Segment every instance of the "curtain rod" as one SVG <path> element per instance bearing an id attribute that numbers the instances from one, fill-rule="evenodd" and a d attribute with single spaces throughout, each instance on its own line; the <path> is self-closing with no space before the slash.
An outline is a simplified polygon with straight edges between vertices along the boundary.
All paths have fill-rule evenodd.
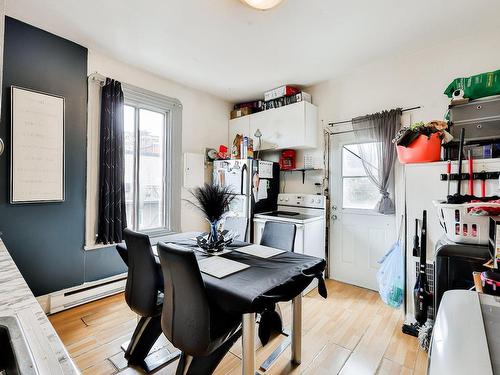
<path id="1" fill-rule="evenodd" d="M 104 85 L 106 81 L 106 77 L 99 73 L 100 72 L 95 71 L 88 76 L 88 80 L 96 83 L 101 86 L 103 86 Z"/>
<path id="2" fill-rule="evenodd" d="M 328 123 L 328 126 L 338 125 L 339 124 L 352 123 L 352 120 L 344 120 L 346 121 L 332 122 Z M 416 106 L 414 107 L 413 107 L 402 109 L 402 112 L 410 111 L 414 110 L 419 109 L 422 107 L 420 106 Z M 363 116 L 366 117 L 368 116 Z"/>

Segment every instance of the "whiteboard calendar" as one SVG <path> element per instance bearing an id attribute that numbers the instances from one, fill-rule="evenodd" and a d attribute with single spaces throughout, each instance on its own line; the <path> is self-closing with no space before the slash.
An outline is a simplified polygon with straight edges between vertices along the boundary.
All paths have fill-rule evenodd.
<path id="1" fill-rule="evenodd" d="M 64 180 L 64 98 L 18 87 L 12 86 L 11 91 L 11 203 L 61 202 L 65 197 Z"/>

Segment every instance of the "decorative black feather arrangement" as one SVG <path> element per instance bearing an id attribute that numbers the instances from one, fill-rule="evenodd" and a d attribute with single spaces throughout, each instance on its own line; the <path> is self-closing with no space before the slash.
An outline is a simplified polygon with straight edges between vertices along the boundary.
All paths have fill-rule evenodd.
<path id="1" fill-rule="evenodd" d="M 221 187 L 217 185 L 204 184 L 203 186 L 194 189 L 190 191 L 197 202 L 196 203 L 186 200 L 191 204 L 197 208 L 203 213 L 210 224 L 210 232 L 197 237 L 197 241 L 199 246 L 209 252 L 222 251 L 226 246 L 232 242 L 232 239 L 225 239 L 226 231 L 219 233 L 219 224 L 225 213 L 229 211 L 230 204 L 235 197 L 230 188 L 226 187 Z"/>
<path id="2" fill-rule="evenodd" d="M 194 198 L 196 199 L 197 203 L 189 202 L 203 212 L 203 213 L 209 222 L 219 221 L 226 212 L 228 212 L 230 203 L 235 197 L 230 188 L 228 187 L 222 187 L 215 185 L 205 184 L 201 187 L 197 187 L 190 191 Z"/>

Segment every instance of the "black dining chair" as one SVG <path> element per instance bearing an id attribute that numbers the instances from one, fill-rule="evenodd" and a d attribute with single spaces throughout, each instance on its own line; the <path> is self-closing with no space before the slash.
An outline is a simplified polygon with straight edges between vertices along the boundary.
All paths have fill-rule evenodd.
<path id="1" fill-rule="evenodd" d="M 241 334 L 241 314 L 229 314 L 210 302 L 193 250 L 172 244 L 158 243 L 158 249 L 164 280 L 164 288 L 165 292 L 161 324 L 164 334 L 172 343 L 176 347 L 182 351 L 176 374 L 190 375 L 205 374 L 211 374 Z"/>
<path id="2" fill-rule="evenodd" d="M 128 305 L 140 318 L 130 341 L 122 346 L 125 351 L 125 357 L 130 365 L 140 366 L 147 372 L 155 371 L 173 361 L 179 356 L 180 352 L 171 353 L 152 361 L 145 361 L 151 349 L 162 333 L 161 326 L 161 313 L 163 305 L 163 279 L 160 267 L 154 256 L 148 236 L 125 228 L 123 235 L 127 246 L 117 245 L 117 251 L 128 267 L 128 273 L 125 291 L 125 300 Z"/>
<path id="3" fill-rule="evenodd" d="M 267 246 L 283 250 L 293 252 L 296 233 L 296 226 L 292 223 L 266 221 L 262 235 L 260 245 Z M 267 344 L 273 333 L 281 334 L 287 336 L 286 340 L 279 346 L 284 350 L 291 342 L 289 331 L 283 329 L 282 314 L 279 304 L 276 304 L 275 306 L 267 308 L 260 313 L 260 318 L 258 330 L 259 337 L 263 345 Z M 275 360 L 272 356 L 261 365 L 261 369 L 266 371 Z"/>
<path id="4" fill-rule="evenodd" d="M 261 245 L 275 248 L 286 251 L 294 252 L 294 245 L 296 233 L 296 228 L 295 224 L 290 223 L 267 221 L 265 224 L 260 243 Z"/>
<path id="5" fill-rule="evenodd" d="M 246 241 L 247 234 L 248 228 L 248 219 L 245 217 L 227 217 L 225 220 L 223 229 L 237 234 L 238 235 L 235 239 L 242 241 Z"/>

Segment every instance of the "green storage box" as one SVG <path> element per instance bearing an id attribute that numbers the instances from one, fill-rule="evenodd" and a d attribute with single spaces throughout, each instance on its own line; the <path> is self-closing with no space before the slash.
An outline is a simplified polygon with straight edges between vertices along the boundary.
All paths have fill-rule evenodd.
<path id="1" fill-rule="evenodd" d="M 450 98 L 455 90 L 462 89 L 464 92 L 464 97 L 472 100 L 489 96 L 500 94 L 500 70 L 496 70 L 496 71 L 484 73 L 464 78 L 456 78 L 449 84 L 444 93 Z"/>

